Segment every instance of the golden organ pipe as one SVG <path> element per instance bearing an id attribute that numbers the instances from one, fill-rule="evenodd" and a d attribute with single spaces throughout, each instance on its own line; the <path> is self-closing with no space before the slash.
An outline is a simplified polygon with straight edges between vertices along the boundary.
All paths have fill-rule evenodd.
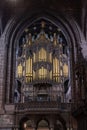
<path id="1" fill-rule="evenodd" d="M 63 69 L 64 75 L 67 76 L 68 76 L 68 65 L 66 64 L 64 64 Z"/>
<path id="2" fill-rule="evenodd" d="M 41 49 L 40 51 L 40 62 L 41 60 Z"/>
<path id="3" fill-rule="evenodd" d="M 44 50 L 45 54 L 45 60 L 46 62 L 47 55 L 46 50 Z"/>
<path id="4" fill-rule="evenodd" d="M 40 69 L 40 73 L 39 71 L 40 75 L 39 74 L 40 77 L 39 78 L 41 79 L 41 67 Z"/>
<path id="5" fill-rule="evenodd" d="M 44 78 L 44 68 L 42 66 L 42 78 Z"/>
<path id="6" fill-rule="evenodd" d="M 33 71 L 33 80 L 35 80 L 35 71 Z"/>
<path id="7" fill-rule="evenodd" d="M 53 75 L 55 72 L 55 59 L 53 59 Z"/>
<path id="8" fill-rule="evenodd" d="M 41 76 L 43 79 L 43 73 L 44 71 L 42 66 L 41 71 Z"/>
<path id="9" fill-rule="evenodd" d="M 31 57 L 30 59 L 30 73 L 29 71 L 31 77 Z"/>
<path id="10" fill-rule="evenodd" d="M 30 66 L 31 67 L 30 61 L 30 57 L 29 56 L 28 67 L 28 73 L 30 73 L 30 68 L 31 70 Z"/>
<path id="11" fill-rule="evenodd" d="M 58 63 L 56 62 L 58 62 L 56 58 L 55 59 L 56 65 L 55 63 L 56 67 L 56 75 L 58 73 L 57 66 Z"/>
<path id="12" fill-rule="evenodd" d="M 21 62 L 18 66 L 18 77 L 21 77 L 22 75 L 22 67 Z"/>
<path id="13" fill-rule="evenodd" d="M 42 52 L 43 56 L 42 59 L 44 62 L 45 58 L 45 53 L 44 48 Z"/>
<path id="14" fill-rule="evenodd" d="M 32 73 L 32 60 L 31 62 L 32 59 L 30 57 L 30 77 Z"/>
<path id="15" fill-rule="evenodd" d="M 50 79 L 52 79 L 52 71 L 50 71 Z"/>
<path id="16" fill-rule="evenodd" d="M 26 74 L 27 72 L 27 59 L 26 61 Z"/>

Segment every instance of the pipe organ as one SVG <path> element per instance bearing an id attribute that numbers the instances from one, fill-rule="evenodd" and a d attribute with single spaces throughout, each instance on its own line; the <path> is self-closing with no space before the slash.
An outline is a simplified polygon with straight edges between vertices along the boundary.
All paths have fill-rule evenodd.
<path id="1" fill-rule="evenodd" d="M 55 39 L 53 43 L 52 43 L 48 41 L 48 44 L 42 43 L 42 45 L 39 40 L 40 47 L 36 46 L 36 48 L 33 47 L 35 47 L 35 43 L 31 43 L 33 44 L 31 46 L 30 40 L 28 43 L 30 44 L 26 45 L 25 51 L 24 49 L 26 55 L 25 58 L 25 63 L 26 63 L 24 67 L 23 66 L 21 62 L 18 64 L 17 69 L 17 77 L 21 78 L 23 76 L 22 72 L 23 74 L 23 69 L 25 69 L 25 75 L 24 75 L 26 78 L 26 83 L 33 82 L 33 81 L 38 79 L 39 80 L 47 79 L 52 80 L 55 82 L 60 82 L 61 77 L 68 77 L 68 63 L 67 58 L 66 56 L 65 60 L 62 54 L 63 52 L 61 51 L 62 45 L 61 46 L 57 46 L 60 44 L 54 43 L 58 41 L 56 40 L 55 42 Z M 49 48 L 51 44 L 53 48 L 50 51 L 48 50 Z M 26 49 L 29 52 L 27 53 L 26 54 Z M 61 55 L 61 58 L 58 56 Z M 26 56 L 29 55 L 31 56 Z M 49 47 L 48 45 L 49 43 Z M 55 47 L 56 45 L 56 49 Z M 59 53 L 60 51 L 60 55 Z M 64 60 L 63 62 L 63 58 Z"/>
<path id="2" fill-rule="evenodd" d="M 35 38 L 32 34 L 32 33 L 27 34 L 27 36 L 23 37 L 22 41 L 21 39 L 21 44 L 18 49 L 17 51 L 19 52 L 17 56 L 16 57 L 16 76 L 17 80 L 21 81 L 21 79 L 22 79 L 25 85 L 25 86 L 31 84 L 35 86 L 35 84 L 41 84 L 46 83 L 46 84 L 49 83 L 53 85 L 54 84 L 59 84 L 59 85 L 64 83 L 64 81 L 68 78 L 69 74 L 69 72 L 68 57 L 66 53 L 64 53 L 64 46 L 62 40 L 58 41 L 59 34 L 55 33 L 51 36 L 49 37 L 47 33 L 45 33 L 45 31 L 43 27 L 39 33 Z M 42 89 L 41 92 L 43 89 L 42 87 Z M 21 51 L 21 55 L 20 53 Z M 39 86 L 41 85 L 37 85 Z M 37 91 L 36 89 L 35 91 Z"/>

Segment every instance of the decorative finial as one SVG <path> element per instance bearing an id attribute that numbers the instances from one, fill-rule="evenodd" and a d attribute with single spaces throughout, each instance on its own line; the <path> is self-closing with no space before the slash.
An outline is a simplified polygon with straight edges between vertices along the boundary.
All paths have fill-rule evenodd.
<path id="1" fill-rule="evenodd" d="M 55 32 L 54 35 L 54 45 L 57 45 L 57 37 Z"/>

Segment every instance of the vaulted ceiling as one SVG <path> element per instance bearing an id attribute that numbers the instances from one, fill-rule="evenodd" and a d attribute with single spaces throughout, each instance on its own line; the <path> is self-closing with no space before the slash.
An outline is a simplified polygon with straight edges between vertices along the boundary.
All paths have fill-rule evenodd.
<path id="1" fill-rule="evenodd" d="M 0 7 L 0 15 L 2 15 L 3 23 L 4 25 L 2 26 L 5 26 L 8 20 L 11 16 L 15 14 L 19 14 L 25 11 L 28 11 L 26 12 L 37 9 L 45 10 L 45 9 L 49 10 L 53 10 L 59 12 L 63 12 L 67 14 L 68 15 L 73 15 L 73 16 L 81 27 L 82 19 L 81 21 L 82 17 L 82 12 L 83 8 L 85 8 L 87 2 L 85 1 L 87 0 L 3 0 L 2 2 L 1 0 Z"/>
<path id="2" fill-rule="evenodd" d="M 84 0 L 81 2 L 81 0 L 3 0 L 0 4 L 1 10 L 2 8 L 5 9 L 7 8 L 13 10 L 11 11 L 15 10 L 18 11 L 19 10 L 23 10 L 27 8 L 29 8 L 29 9 L 33 7 L 48 8 L 54 8 L 52 9 L 56 8 L 56 9 L 65 11 L 66 10 L 77 10 L 81 9 L 81 8 L 83 4 L 81 3 L 84 3 Z"/>

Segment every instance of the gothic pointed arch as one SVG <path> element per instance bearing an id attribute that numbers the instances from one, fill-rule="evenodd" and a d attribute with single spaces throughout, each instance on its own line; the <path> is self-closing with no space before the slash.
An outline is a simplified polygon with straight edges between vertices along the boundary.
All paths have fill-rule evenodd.
<path id="1" fill-rule="evenodd" d="M 38 15 L 37 13 L 38 11 L 34 13 L 30 13 L 33 15 L 29 16 L 25 15 L 25 18 L 22 20 L 23 17 L 20 16 L 19 18 L 14 18 L 11 20 L 9 25 L 7 25 L 6 37 L 7 47 L 7 56 L 6 54 L 7 64 L 8 66 L 6 72 L 6 82 L 8 82 L 8 84 L 6 86 L 6 92 L 7 90 L 6 97 L 7 102 L 13 102 L 14 99 L 13 99 L 15 82 L 15 75 L 14 70 L 15 72 L 15 65 L 14 67 L 16 60 L 15 55 L 15 51 L 16 47 L 18 44 L 18 38 L 21 37 L 22 34 L 24 30 L 25 29 L 32 25 L 35 21 L 37 21 L 41 19 L 43 19 L 52 23 L 53 24 L 62 31 L 63 34 L 66 39 L 65 39 L 68 44 L 70 52 L 71 52 L 70 56 L 71 60 L 70 66 L 73 70 L 74 66 L 72 64 L 72 60 L 74 63 L 78 59 L 77 57 L 78 49 L 80 46 L 81 41 L 80 34 L 79 30 L 76 23 L 72 18 L 70 23 L 68 19 L 68 17 L 62 17 L 61 19 L 61 15 L 56 14 L 56 17 L 54 13 L 51 14 L 51 12 L 47 11 L 43 13 L 43 12 Z M 22 70 L 22 67 L 20 63 L 19 66 L 19 71 Z M 74 75 L 74 71 L 71 75 L 72 80 L 73 80 Z M 46 68 L 44 63 L 43 70 L 43 71 L 46 71 L 45 68 Z M 76 27 L 77 28 L 77 32 L 74 32 L 74 28 Z M 70 86 L 73 86 L 73 81 L 72 81 L 72 85 Z M 58 60 L 57 62 L 55 58 L 56 63 L 58 63 Z M 66 64 L 64 67 L 66 68 Z M 9 28 L 10 23 L 11 25 Z M 42 70 L 41 70 L 38 72 L 42 71 Z M 72 23 L 73 21 L 73 25 Z M 78 31 L 78 35 L 77 33 Z M 11 71 L 10 69 L 11 67 Z M 30 80 L 32 80 L 31 78 Z M 57 78 L 56 80 L 58 80 Z"/>

